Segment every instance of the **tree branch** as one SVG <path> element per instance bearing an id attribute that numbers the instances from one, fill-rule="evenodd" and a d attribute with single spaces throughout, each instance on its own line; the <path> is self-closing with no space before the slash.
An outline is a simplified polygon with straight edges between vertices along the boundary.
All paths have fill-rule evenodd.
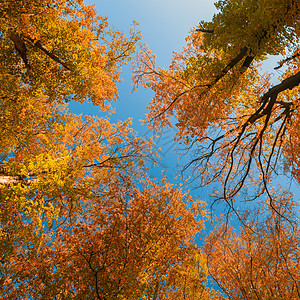
<path id="1" fill-rule="evenodd" d="M 275 71 L 276 70 L 280 69 L 283 65 L 291 60 L 292 60 L 300 56 L 300 53 L 298 53 L 294 54 L 294 55 L 283 60 L 278 63 L 278 66 L 274 67 Z"/>
<path id="2" fill-rule="evenodd" d="M 214 30 L 209 30 L 204 28 L 201 23 L 198 24 L 202 27 L 201 28 L 197 28 L 196 31 L 207 33 L 214 33 Z"/>
<path id="3" fill-rule="evenodd" d="M 60 64 L 66 69 L 70 71 L 71 71 L 71 68 L 64 62 L 58 57 L 49 50 L 44 46 L 43 46 L 39 40 L 37 41 L 27 36 L 26 35 L 25 39 L 29 41 L 36 47 L 46 54 L 49 57 L 55 61 Z"/>
<path id="4" fill-rule="evenodd" d="M 20 55 L 27 69 L 30 69 L 30 63 L 28 59 L 26 46 L 24 42 L 24 38 L 22 35 L 12 32 L 9 37 L 12 42 L 14 43 L 15 47 L 15 48 Z"/>

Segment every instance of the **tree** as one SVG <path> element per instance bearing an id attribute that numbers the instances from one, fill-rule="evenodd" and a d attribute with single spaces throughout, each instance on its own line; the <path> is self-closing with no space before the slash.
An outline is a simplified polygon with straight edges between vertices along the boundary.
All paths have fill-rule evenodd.
<path id="1" fill-rule="evenodd" d="M 120 79 L 120 66 L 126 63 L 135 48 L 135 42 L 141 38 L 138 31 L 132 30 L 129 39 L 120 31 L 109 30 L 106 18 L 97 16 L 94 7 L 85 5 L 82 1 L 24 1 L 19 1 L 2 1 L 0 6 L 1 16 L 1 56 L 0 60 L 1 74 L 1 82 L 6 83 L 1 85 L 1 153 L 9 153 L 14 147 L 32 136 L 33 127 L 37 133 L 39 126 L 46 126 L 49 118 L 50 103 L 63 103 L 73 100 L 82 102 L 90 101 L 104 110 L 109 108 L 107 101 L 117 100 L 117 91 L 116 84 Z"/>
<path id="2" fill-rule="evenodd" d="M 299 68 L 299 1 L 289 0 L 283 1 L 263 0 L 259 1 L 223 0 L 216 3 L 219 13 L 214 16 L 212 22 L 201 22 L 199 28 L 193 30 L 187 40 L 187 44 L 182 53 L 175 53 L 172 61 L 168 69 L 156 68 L 155 58 L 146 47 L 143 47 L 134 69 L 134 77 L 136 85 L 142 84 L 154 90 L 155 94 L 150 105 L 150 111 L 146 120 L 154 129 L 159 130 L 159 126 L 170 126 L 174 115 L 177 120 L 176 126 L 177 130 L 176 139 L 194 151 L 194 157 L 185 169 L 193 165 L 202 185 L 218 182 L 221 188 L 215 195 L 216 199 L 223 199 L 229 204 L 230 210 L 234 208 L 234 200 L 246 186 L 258 185 L 246 196 L 247 200 L 255 199 L 265 192 L 270 195 L 268 184 L 271 183 L 272 174 L 290 169 L 293 177 L 299 182 L 299 137 L 298 130 L 300 73 Z M 276 84 L 269 74 L 259 73 L 260 63 L 270 55 L 283 56 L 275 68 L 283 70 Z"/>
<path id="3" fill-rule="evenodd" d="M 195 219 L 195 215 L 201 216 L 201 210 L 194 204 L 194 215 L 189 208 L 184 195 L 178 190 L 164 182 L 160 184 L 143 182 L 143 189 L 139 189 L 129 175 L 119 175 L 114 183 L 110 181 L 100 195 L 91 200 L 85 197 L 81 202 L 81 209 L 77 209 L 70 215 L 66 215 L 62 220 L 58 219 L 51 227 L 50 232 L 43 232 L 43 238 L 39 249 L 24 252 L 22 248 L 17 249 L 2 272 L 2 292 L 3 298 L 31 299 L 91 299 L 153 299 L 155 294 L 161 295 L 170 289 L 177 287 L 172 276 L 176 276 L 177 266 L 188 262 L 186 257 L 192 255 L 195 247 L 191 241 L 195 233 L 201 229 L 203 223 Z M 207 280 L 199 268 L 199 276 L 194 278 L 194 284 L 205 289 Z"/>
<path id="4" fill-rule="evenodd" d="M 214 294 L 206 288 L 206 274 L 203 260 L 193 241 L 196 234 L 203 227 L 201 201 L 193 200 L 179 189 L 168 184 L 165 179 L 158 183 L 149 180 L 145 172 L 145 159 L 153 156 L 151 143 L 138 138 L 129 127 L 130 120 L 113 125 L 106 117 L 77 116 L 68 111 L 67 105 L 69 101 L 90 101 L 104 111 L 111 108 L 107 102 L 117 98 L 116 84 L 120 79 L 121 66 L 129 60 L 140 37 L 139 32 L 132 30 L 129 39 L 120 31 L 109 30 L 106 18 L 97 16 L 93 7 L 84 4 L 81 0 L 31 1 L 1 1 L 0 6 L 0 99 L 0 281 L 0 294 L 2 299 L 157 299 L 173 291 L 176 299 L 189 292 L 189 299 L 197 299 L 195 294 L 190 291 L 197 285 L 207 297 Z M 179 273 L 187 280 L 184 289 L 176 280 Z M 195 269 L 195 259 L 199 266 L 193 274 L 182 275 L 183 270 Z"/>
<path id="5" fill-rule="evenodd" d="M 287 195 L 285 196 L 273 194 L 276 212 L 266 203 L 261 203 L 261 207 L 259 211 L 249 212 L 244 215 L 244 224 L 239 229 L 229 228 L 225 231 L 224 224 L 221 224 L 212 231 L 207 238 L 204 248 L 207 258 L 210 274 L 227 296 L 232 299 L 300 299 L 300 293 L 299 279 L 300 269 L 299 242 L 299 217 L 294 211 L 296 203 Z"/>

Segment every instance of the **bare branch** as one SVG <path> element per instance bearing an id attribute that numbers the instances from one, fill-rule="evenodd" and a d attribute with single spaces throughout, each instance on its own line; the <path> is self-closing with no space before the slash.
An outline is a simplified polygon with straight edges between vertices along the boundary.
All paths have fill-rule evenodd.
<path id="1" fill-rule="evenodd" d="M 277 70 L 281 68 L 281 66 L 282 68 L 284 64 L 300 56 L 300 53 L 297 53 L 283 60 L 278 63 L 278 66 L 274 67 L 275 70 Z"/>

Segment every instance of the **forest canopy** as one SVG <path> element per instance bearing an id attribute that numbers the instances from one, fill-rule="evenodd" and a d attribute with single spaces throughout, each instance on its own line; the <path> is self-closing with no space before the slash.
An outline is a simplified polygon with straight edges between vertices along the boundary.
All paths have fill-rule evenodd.
<path id="1" fill-rule="evenodd" d="M 140 44 L 141 34 L 134 24 L 128 35 L 109 26 L 108 19 L 98 14 L 94 7 L 79 0 L 8 0 L 0 2 L 0 261 L 0 298 L 5 299 L 191 299 L 300 299 L 299 222 L 299 200 L 293 197 L 291 190 L 275 187 L 274 183 L 282 173 L 299 183 L 300 146 L 299 133 L 299 58 L 299 1 L 249 0 L 223 0 L 216 3 L 217 12 L 211 22 L 202 22 L 192 29 L 182 53 L 176 53 L 168 69 L 159 68 L 155 63 L 155 57 L 146 45 Z M 155 92 L 145 123 L 158 132 L 163 127 L 173 126 L 177 129 L 175 139 L 193 155 L 185 170 L 192 168 L 199 185 L 219 184 L 212 199 L 227 204 L 225 216 L 208 216 L 204 202 L 197 196 L 192 196 L 179 184 L 170 184 L 165 175 L 161 180 L 150 179 L 147 168 L 149 160 L 157 162 L 158 157 L 152 140 L 145 140 L 132 131 L 130 120 L 114 123 L 109 120 L 110 102 L 118 99 L 117 84 L 122 80 L 121 69 L 133 58 L 133 84 L 151 88 Z M 75 115 L 67 106 L 74 102 L 90 102 L 101 110 L 103 116 Z M 260 65 L 271 55 L 276 55 L 279 61 L 274 67 L 283 71 L 276 83 L 270 74 L 260 72 Z M 251 200 L 253 204 L 251 211 L 237 205 Z M 204 231 L 204 224 L 209 218 L 213 228 L 209 233 Z M 236 213 L 238 226 L 230 223 L 231 212 Z M 204 241 L 202 246 L 194 241 L 201 233 Z"/>

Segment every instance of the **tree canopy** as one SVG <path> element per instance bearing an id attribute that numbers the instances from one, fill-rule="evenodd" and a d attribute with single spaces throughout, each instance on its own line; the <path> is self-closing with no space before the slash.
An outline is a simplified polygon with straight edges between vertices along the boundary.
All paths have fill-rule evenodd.
<path id="1" fill-rule="evenodd" d="M 229 210 L 220 218 L 209 217 L 200 198 L 191 196 L 179 185 L 171 185 L 165 176 L 160 180 L 150 179 L 147 173 L 147 160 L 158 161 L 152 140 L 145 140 L 132 131 L 130 120 L 114 123 L 106 116 L 78 116 L 67 109 L 70 101 L 89 102 L 98 107 L 103 114 L 112 110 L 110 102 L 118 99 L 117 83 L 121 81 L 121 68 L 132 59 L 141 36 L 134 23 L 128 37 L 121 31 L 110 28 L 106 17 L 99 16 L 93 6 L 87 5 L 81 0 L 19 0 L 0 2 L 0 298 L 5 299 L 152 299 L 259 299 L 300 299 L 299 222 L 299 204 L 290 191 L 275 187 L 273 183 L 281 173 L 291 176 L 300 184 L 299 91 L 300 78 L 299 21 L 300 2 L 295 0 L 221 0 L 216 3 L 218 11 L 210 22 L 202 22 L 191 31 L 182 53 L 175 53 L 168 69 L 156 67 L 155 58 L 146 45 L 142 45 L 132 64 L 134 84 L 151 88 L 155 92 L 146 121 L 157 132 L 163 126 L 172 126 L 175 119 L 176 140 L 194 156 L 184 169 L 192 167 L 201 185 L 218 184 L 213 199 L 225 201 Z M 276 55 L 279 61 L 274 67 L 282 73 L 277 80 L 260 70 L 262 63 L 271 55 Z M 194 242 L 203 233 L 204 221 L 210 218 L 214 228 L 207 234 L 202 248 Z M 238 208 L 238 201 L 257 203 L 248 210 Z M 239 227 L 229 223 L 231 211 L 236 212 Z M 211 278 L 221 291 L 215 292 L 208 283 Z"/>
<path id="2" fill-rule="evenodd" d="M 230 299 L 299 299 L 300 295 L 299 276 L 300 265 L 299 256 L 299 244 L 300 240 L 299 231 L 299 218 L 295 213 L 295 204 L 288 195 L 283 196 L 281 195 L 274 196 L 275 200 L 276 213 L 267 203 L 261 203 L 260 208 L 255 212 L 244 214 L 244 225 L 238 229 L 230 228 L 224 228 L 224 224 L 220 224 L 207 237 L 204 249 L 207 255 L 208 266 L 211 274 L 219 286 Z"/>

